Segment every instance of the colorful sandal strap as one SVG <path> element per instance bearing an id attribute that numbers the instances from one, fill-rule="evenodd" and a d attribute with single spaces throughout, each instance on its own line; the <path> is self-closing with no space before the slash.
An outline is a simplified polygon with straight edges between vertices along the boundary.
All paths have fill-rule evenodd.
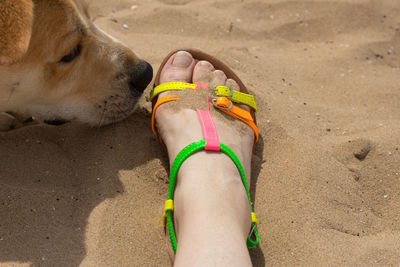
<path id="1" fill-rule="evenodd" d="M 258 128 L 255 123 L 250 113 L 251 112 L 249 112 L 234 105 L 232 103 L 227 97 L 219 97 L 217 98 L 212 100 L 213 105 L 218 109 L 237 119 L 241 120 L 252 128 L 255 134 L 256 140 L 257 143 L 259 136 Z"/>
<path id="2" fill-rule="evenodd" d="M 158 85 L 154 88 L 153 89 L 150 93 L 150 102 L 156 96 L 161 93 L 167 91 L 182 91 L 187 89 L 191 89 L 195 90 L 200 88 L 203 89 L 207 89 L 208 91 L 208 85 L 206 84 L 196 84 L 181 82 L 169 82 Z"/>
<path id="3" fill-rule="evenodd" d="M 205 150 L 212 151 L 220 151 L 220 145 L 218 136 L 214 122 L 209 111 L 202 110 L 200 109 L 196 109 L 197 114 L 200 121 L 201 126 L 203 134 L 203 137 L 205 141 Z"/>
<path id="4" fill-rule="evenodd" d="M 239 91 L 234 90 L 227 86 L 216 86 L 213 90 L 213 94 L 218 97 L 226 97 L 232 101 L 236 103 L 245 104 L 253 108 L 256 113 L 257 111 L 257 106 L 253 96 L 249 94 L 243 93 Z"/>
<path id="5" fill-rule="evenodd" d="M 257 143 L 259 136 L 258 128 L 255 123 L 250 113 L 250 112 L 233 105 L 229 99 L 225 97 L 218 97 L 212 101 L 215 107 L 233 117 L 242 121 L 251 127 L 255 134 Z M 152 119 L 151 124 L 152 122 L 152 130 L 155 135 L 157 134 L 155 127 L 155 114 L 158 107 L 162 104 L 172 101 L 179 100 L 180 98 L 176 96 L 170 95 L 166 95 L 166 96 L 159 98 L 153 108 Z"/>
<path id="6" fill-rule="evenodd" d="M 170 174 L 168 193 L 168 199 L 165 204 L 163 220 L 164 225 L 167 225 L 167 228 L 171 243 L 174 252 L 176 255 L 177 244 L 175 235 L 173 227 L 172 217 L 173 205 L 173 195 L 176 177 L 182 163 L 189 157 L 198 151 L 205 149 L 205 141 L 201 140 L 190 144 L 180 151 L 176 157 L 171 167 Z M 250 194 L 248 188 L 247 180 L 245 175 L 244 170 L 239 160 L 232 150 L 225 145 L 221 143 L 220 146 L 222 152 L 229 156 L 236 166 L 239 172 L 247 196 L 252 218 L 251 230 L 247 240 L 247 246 L 250 248 L 255 246 L 259 241 L 259 237 L 258 232 L 256 227 L 257 219 L 253 211 L 251 203 Z"/>
<path id="7" fill-rule="evenodd" d="M 153 133 L 157 136 L 157 132 L 155 128 L 155 116 L 156 112 L 155 112 L 160 105 L 165 103 L 168 102 L 178 100 L 181 98 L 171 95 L 166 95 L 166 96 L 159 98 L 154 107 L 153 106 L 152 121 L 151 119 L 152 129 Z"/>
<path id="8" fill-rule="evenodd" d="M 232 101 L 236 103 L 245 104 L 251 107 L 257 112 L 257 107 L 253 95 L 248 94 L 238 91 L 234 90 L 229 87 L 225 86 L 216 86 L 213 90 L 213 95 L 220 97 L 227 97 Z M 188 89 L 194 89 L 192 90 L 203 89 L 208 90 L 208 84 L 196 84 L 180 82 L 169 82 L 158 85 L 150 92 L 150 102 L 156 96 L 161 93 L 167 91 L 182 91 Z"/>

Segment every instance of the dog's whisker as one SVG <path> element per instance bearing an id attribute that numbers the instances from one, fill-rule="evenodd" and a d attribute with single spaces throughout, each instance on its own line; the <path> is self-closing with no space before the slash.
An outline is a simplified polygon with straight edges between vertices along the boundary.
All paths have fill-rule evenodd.
<path id="1" fill-rule="evenodd" d="M 9 103 L 14 92 L 15 92 L 15 88 L 12 88 L 10 91 L 9 97 L 8 98 L 7 103 Z"/>
<path id="2" fill-rule="evenodd" d="M 99 122 L 97 126 L 98 129 L 102 126 L 105 114 L 104 108 L 101 114 L 101 116 Z"/>

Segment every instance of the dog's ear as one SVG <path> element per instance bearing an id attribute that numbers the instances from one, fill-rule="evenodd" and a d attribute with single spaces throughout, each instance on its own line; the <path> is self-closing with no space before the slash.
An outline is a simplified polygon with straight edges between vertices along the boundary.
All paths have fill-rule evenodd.
<path id="1" fill-rule="evenodd" d="M 31 36 L 33 17 L 33 4 L 32 0 L 1 0 L 0 3 L 0 65 L 8 65 L 13 63 L 24 56 L 28 49 Z"/>

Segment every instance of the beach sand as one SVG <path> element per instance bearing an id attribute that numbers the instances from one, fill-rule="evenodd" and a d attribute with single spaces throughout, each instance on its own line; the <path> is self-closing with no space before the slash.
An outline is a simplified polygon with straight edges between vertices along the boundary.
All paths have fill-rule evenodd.
<path id="1" fill-rule="evenodd" d="M 99 0 L 92 1 L 91 12 L 98 26 L 118 38 L 157 69 L 163 58 L 173 49 L 189 47 L 200 49 L 218 57 L 232 68 L 255 95 L 259 109 L 257 119 L 261 135 L 253 157 L 252 191 L 261 239 L 260 246 L 250 251 L 254 266 L 400 266 L 400 2 L 396 0 L 375 1 L 353 0 L 312 1 L 210 0 Z M 59 126 L 34 125 L 0 134 L 0 266 L 169 266 L 161 220 L 163 203 L 167 196 L 167 158 L 151 131 L 150 120 L 151 104 L 147 101 L 150 85 L 141 100 L 136 113 L 123 122 L 98 129 L 72 123 Z"/>

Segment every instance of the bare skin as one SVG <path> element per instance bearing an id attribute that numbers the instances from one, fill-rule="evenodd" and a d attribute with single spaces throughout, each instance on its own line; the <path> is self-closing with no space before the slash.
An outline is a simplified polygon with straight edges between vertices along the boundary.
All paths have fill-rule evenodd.
<path id="1" fill-rule="evenodd" d="M 250 212 L 245 191 L 236 167 L 231 160 L 223 153 L 208 152 L 202 151 L 191 156 L 183 163 L 178 174 L 176 184 L 174 196 L 174 217 L 178 248 L 175 257 L 170 253 L 175 266 L 251 266 L 250 257 L 245 243 L 250 229 L 251 221 Z M 179 151 L 189 144 L 203 139 L 201 127 L 195 109 L 176 108 L 179 102 L 173 104 L 167 103 L 160 106 L 156 113 L 156 123 L 159 133 L 167 148 L 171 165 Z M 170 58 L 163 68 L 160 79 L 161 83 L 176 81 L 196 83 L 208 83 L 212 85 L 228 85 L 238 90 L 237 82 L 227 78 L 223 72 L 215 69 L 209 62 L 203 61 L 197 62 L 188 52 L 178 52 Z M 251 129 L 246 125 L 233 124 L 222 116 L 213 112 L 213 117 L 220 141 L 232 149 L 242 163 L 249 183 L 250 175 L 250 168 L 254 135 Z M 167 94 L 172 92 L 165 92 L 161 96 Z"/>

